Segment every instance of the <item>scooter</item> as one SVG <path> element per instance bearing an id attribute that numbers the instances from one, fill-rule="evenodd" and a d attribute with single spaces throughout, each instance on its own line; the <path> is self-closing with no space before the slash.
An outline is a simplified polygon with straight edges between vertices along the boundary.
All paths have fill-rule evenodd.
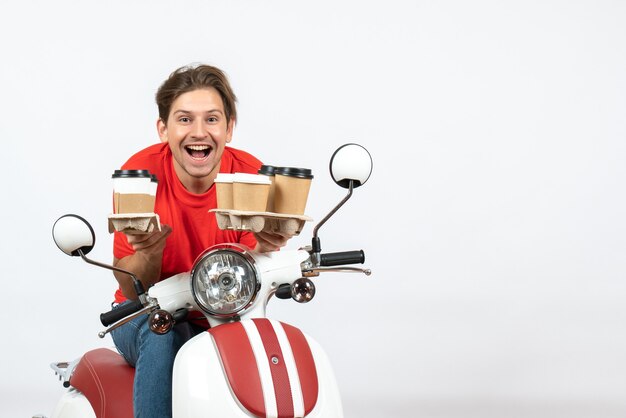
<path id="1" fill-rule="evenodd" d="M 76 215 L 64 215 L 55 222 L 53 233 L 55 243 L 66 254 L 80 257 L 89 264 L 128 274 L 132 277 L 139 299 L 100 315 L 101 322 L 107 328 L 99 334 L 100 338 L 139 315 L 149 315 L 149 326 L 157 335 L 166 333 L 191 310 L 200 311 L 208 320 L 210 328 L 187 341 L 176 355 L 173 369 L 172 408 L 174 418 L 221 417 L 319 417 L 330 418 L 343 416 L 340 394 L 328 356 L 314 339 L 295 327 L 266 317 L 266 306 L 272 296 L 307 303 L 316 295 L 312 279 L 324 272 L 356 272 L 370 275 L 370 270 L 348 266 L 365 262 L 363 250 L 322 254 L 318 229 L 353 195 L 353 189 L 367 182 L 372 170 L 372 160 L 368 151 L 358 144 L 346 144 L 335 151 L 330 162 L 331 176 L 338 185 L 348 189 L 348 195 L 315 226 L 311 245 L 301 249 L 258 253 L 238 244 L 221 244 L 208 249 L 198 257 L 191 271 L 173 276 L 155 284 L 145 292 L 139 280 L 130 272 L 86 258 L 94 245 L 96 235 L 88 222 Z M 132 396 L 134 370 L 114 349 L 100 348 L 88 352 L 73 362 L 55 363 L 51 365 L 67 390 L 56 406 L 51 418 L 133 418 Z"/>

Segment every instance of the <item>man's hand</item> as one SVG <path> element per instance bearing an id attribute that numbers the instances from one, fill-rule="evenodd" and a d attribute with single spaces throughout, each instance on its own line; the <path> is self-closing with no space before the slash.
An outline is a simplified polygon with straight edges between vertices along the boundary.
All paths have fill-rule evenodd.
<path id="1" fill-rule="evenodd" d="M 167 238 L 173 230 L 170 226 L 162 224 L 161 231 L 156 230 L 151 233 L 138 235 L 130 234 L 126 235 L 128 242 L 136 252 L 121 259 L 114 259 L 114 265 L 121 268 L 134 273 L 143 284 L 144 288 L 147 289 L 158 280 L 161 270 L 162 257 Z M 119 272 L 114 272 L 115 277 L 119 283 L 123 293 L 128 299 L 134 299 L 137 297 L 130 276 Z"/>
<path id="2" fill-rule="evenodd" d="M 267 252 L 276 251 L 285 246 L 292 235 L 272 233 L 262 231 L 254 234 L 257 242 L 256 250 L 260 252 Z"/>
<path id="3" fill-rule="evenodd" d="M 165 247 L 166 239 L 172 232 L 172 228 L 169 225 L 161 224 L 161 231 L 156 230 L 151 233 L 137 235 L 131 234 L 126 235 L 128 242 L 136 252 L 142 252 L 151 254 L 162 253 Z"/>

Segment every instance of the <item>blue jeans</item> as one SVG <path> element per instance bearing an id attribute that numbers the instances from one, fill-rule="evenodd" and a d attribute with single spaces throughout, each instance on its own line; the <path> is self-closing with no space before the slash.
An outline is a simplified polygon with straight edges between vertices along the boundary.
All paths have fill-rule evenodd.
<path id="1" fill-rule="evenodd" d="M 175 325 L 172 331 L 164 335 L 158 335 L 150 331 L 147 323 L 148 315 L 141 315 L 111 332 L 114 343 L 117 349 L 130 365 L 135 367 L 133 402 L 134 414 L 135 418 L 168 418 L 172 416 L 172 374 L 175 355 L 185 342 L 198 333 L 205 330 L 184 322 Z"/>

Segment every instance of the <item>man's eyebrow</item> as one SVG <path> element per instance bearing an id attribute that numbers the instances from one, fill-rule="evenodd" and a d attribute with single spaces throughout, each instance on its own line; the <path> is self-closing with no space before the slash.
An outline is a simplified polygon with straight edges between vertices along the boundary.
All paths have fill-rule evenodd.
<path id="1" fill-rule="evenodd" d="M 188 110 L 180 109 L 173 111 L 174 114 L 180 113 L 187 114 L 192 114 L 193 112 Z M 202 112 L 203 113 L 218 113 L 223 114 L 223 111 L 219 109 L 213 109 Z"/>

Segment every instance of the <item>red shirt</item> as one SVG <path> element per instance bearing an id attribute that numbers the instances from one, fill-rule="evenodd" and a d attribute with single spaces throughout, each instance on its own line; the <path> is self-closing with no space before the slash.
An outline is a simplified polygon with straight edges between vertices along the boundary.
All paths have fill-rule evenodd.
<path id="1" fill-rule="evenodd" d="M 256 241 L 252 233 L 218 229 L 215 214 L 208 211 L 217 207 L 215 184 L 205 194 L 195 194 L 186 190 L 175 173 L 170 149 L 168 143 L 160 143 L 149 147 L 132 156 L 122 167 L 122 169 L 146 169 L 157 176 L 158 184 L 155 206 L 155 212 L 159 215 L 161 223 L 172 227 L 172 233 L 168 236 L 163 256 L 160 280 L 182 272 L 190 271 L 196 258 L 206 249 L 219 243 L 241 243 L 252 248 L 256 247 Z M 243 151 L 226 147 L 221 158 L 220 173 L 257 173 L 262 163 L 253 156 Z M 114 255 L 118 260 L 134 253 L 124 234 L 115 232 L 114 241 Z M 115 292 L 115 301 L 119 303 L 126 300 L 120 289 Z"/>

